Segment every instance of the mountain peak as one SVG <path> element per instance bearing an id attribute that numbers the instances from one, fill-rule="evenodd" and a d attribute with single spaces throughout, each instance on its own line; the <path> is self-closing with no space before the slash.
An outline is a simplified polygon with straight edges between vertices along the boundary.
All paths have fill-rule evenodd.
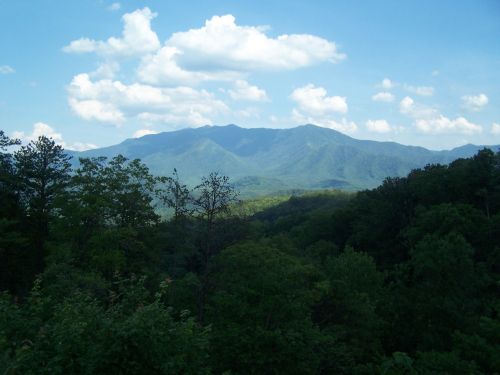
<path id="1" fill-rule="evenodd" d="M 369 141 L 355 139 L 335 130 L 311 124 L 306 124 L 292 128 L 280 129 L 258 128 L 242 128 L 234 123 L 220 126 L 208 126 L 161 133 L 136 139 L 130 139 L 118 145 L 74 154 L 82 157 L 101 156 L 112 157 L 120 153 L 130 159 L 139 158 L 148 166 L 154 175 L 170 175 L 175 167 L 184 176 L 188 184 L 194 183 L 214 170 L 228 176 L 235 182 L 249 176 L 257 177 L 256 182 L 266 178 L 275 181 L 269 186 L 309 189 L 341 186 L 345 189 L 371 188 L 377 186 L 387 177 L 405 176 L 412 169 L 435 163 L 448 163 L 458 158 L 473 156 L 481 147 L 468 145 L 449 151 L 437 152 L 418 147 L 405 146 L 397 143 Z M 245 185 L 248 191 L 253 188 Z"/>

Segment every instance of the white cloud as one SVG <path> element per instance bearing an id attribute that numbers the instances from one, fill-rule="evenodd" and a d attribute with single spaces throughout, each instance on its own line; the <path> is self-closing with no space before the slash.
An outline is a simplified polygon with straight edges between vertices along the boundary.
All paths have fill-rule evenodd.
<path id="1" fill-rule="evenodd" d="M 346 58 L 334 42 L 309 34 L 285 34 L 274 37 L 267 35 L 267 27 L 238 25 L 232 15 L 214 16 L 201 27 L 172 34 L 164 44 L 160 44 L 157 34 L 151 29 L 151 22 L 158 15 L 146 7 L 123 15 L 123 35 L 102 40 L 79 38 L 62 49 L 70 53 L 94 53 L 102 60 L 96 71 L 76 75 L 68 87 L 68 102 L 75 114 L 84 119 L 119 125 L 130 120 L 136 120 L 143 124 L 164 123 L 170 126 L 196 126 L 212 124 L 215 117 L 229 113 L 237 117 L 256 117 L 260 114 L 254 108 L 231 112 L 225 103 L 206 90 L 191 87 L 207 81 L 220 81 L 231 82 L 233 86 L 225 91 L 233 100 L 262 101 L 269 100 L 265 89 L 248 83 L 248 74 L 258 71 L 292 70 L 325 62 L 336 63 Z M 309 112 L 314 109 L 314 115 L 324 116 L 333 112 L 346 113 L 348 108 L 345 97 L 334 96 L 328 97 L 324 88 L 309 85 L 296 92 L 294 97 L 302 111 Z M 119 58 L 135 56 L 140 58 L 134 77 L 127 84 L 117 78 Z"/>
<path id="2" fill-rule="evenodd" d="M 15 71 L 11 66 L 7 65 L 1 65 L 0 68 L 0 74 L 10 74 L 15 73 Z"/>
<path id="3" fill-rule="evenodd" d="M 489 100 L 487 96 L 484 94 L 478 94 L 480 95 L 472 96 L 474 95 L 467 96 L 463 96 L 462 99 L 464 107 L 471 111 L 478 111 L 488 104 Z"/>
<path id="4" fill-rule="evenodd" d="M 153 130 L 149 129 L 139 129 L 133 134 L 133 138 L 139 138 L 145 136 L 145 135 L 158 134 L 158 131 Z"/>
<path id="5" fill-rule="evenodd" d="M 500 124 L 498 123 L 493 123 L 491 129 L 491 133 L 495 135 L 500 135 Z"/>
<path id="6" fill-rule="evenodd" d="M 210 116 L 229 111 L 225 103 L 217 99 L 210 93 L 205 90 L 197 90 L 187 87 L 164 88 L 135 83 L 127 85 L 119 81 L 105 79 L 92 82 L 88 74 L 80 74 L 74 77 L 68 88 L 70 105 L 79 116 L 87 120 L 93 119 L 104 122 L 119 124 L 132 117 L 149 122 L 166 122 L 179 123 L 185 126 L 193 126 L 211 124 Z"/>
<path id="7" fill-rule="evenodd" d="M 120 67 L 118 63 L 110 61 L 106 61 L 108 62 L 102 63 L 100 64 L 96 70 L 88 74 L 93 78 L 106 78 L 110 79 L 114 78 L 116 74 L 120 69 Z"/>
<path id="8" fill-rule="evenodd" d="M 463 117 L 451 119 L 439 113 L 436 109 L 417 104 L 409 97 L 405 97 L 400 103 L 400 112 L 405 115 L 409 116 L 415 120 L 415 124 L 418 130 L 424 133 L 438 134 L 443 133 L 458 133 L 467 134 L 482 133 L 482 127 L 469 121 Z"/>
<path id="9" fill-rule="evenodd" d="M 242 79 L 246 73 L 254 71 L 265 71 L 290 70 L 308 66 L 327 61 L 334 63 L 345 58 L 345 54 L 339 53 L 335 43 L 313 35 L 305 34 L 280 35 L 276 38 L 271 38 L 266 35 L 262 27 L 237 25 L 234 16 L 230 15 L 215 16 L 205 22 L 203 27 L 175 33 L 168 39 L 163 47 L 155 53 L 144 56 L 137 72 L 139 78 L 144 82 L 154 84 L 190 84 L 210 80 L 229 80 Z"/>
<path id="10" fill-rule="evenodd" d="M 63 51 L 70 53 L 88 53 L 93 52 L 99 55 L 109 57 L 128 56 L 143 55 L 147 53 L 155 51 L 160 48 L 160 43 L 156 34 L 151 28 L 151 21 L 158 15 L 146 7 L 123 15 L 124 28 L 121 38 L 111 37 L 104 41 L 98 41 L 87 38 L 82 38 L 72 41 L 69 45 L 64 47 Z"/>
<path id="11" fill-rule="evenodd" d="M 298 124 L 305 124 L 309 123 L 347 133 L 353 133 L 357 131 L 357 124 L 344 118 L 339 122 L 329 116 L 335 113 L 345 113 L 349 110 L 345 97 L 335 96 L 327 96 L 327 91 L 322 87 L 316 87 L 311 84 L 307 85 L 296 89 L 291 93 L 290 98 L 297 103 L 299 109 L 294 108 L 292 111 L 292 120 Z"/>
<path id="12" fill-rule="evenodd" d="M 137 70 L 137 75 L 142 82 L 153 84 L 162 84 L 166 85 L 185 84 L 194 85 L 200 82 L 207 81 L 228 81 L 236 79 L 242 76 L 241 72 L 237 72 L 225 70 L 217 71 L 197 71 L 187 70 L 178 65 L 177 57 L 184 53 L 176 47 L 162 47 L 157 53 L 144 56 Z"/>
<path id="13" fill-rule="evenodd" d="M 387 133 L 392 131 L 392 129 L 388 122 L 385 120 L 369 120 L 366 122 L 366 126 L 369 131 L 380 133 Z"/>
<path id="14" fill-rule="evenodd" d="M 75 151 L 84 151 L 98 148 L 98 146 L 94 144 L 88 143 L 76 142 L 74 142 L 65 146 L 63 145 L 64 148 Z"/>
<path id="15" fill-rule="evenodd" d="M 355 123 L 344 118 L 340 121 L 335 120 L 327 117 L 317 116 L 308 116 L 303 114 L 296 109 L 292 109 L 292 119 L 295 123 L 300 125 L 307 124 L 312 124 L 336 130 L 345 133 L 354 133 L 358 130 L 358 126 Z"/>
<path id="16" fill-rule="evenodd" d="M 432 96 L 434 93 L 434 88 L 430 86 L 417 86 L 405 85 L 405 88 L 410 92 L 420 96 Z"/>
<path id="17" fill-rule="evenodd" d="M 121 9 L 121 4 L 119 2 L 115 2 L 113 3 L 106 8 L 111 11 L 116 11 Z"/>
<path id="18" fill-rule="evenodd" d="M 401 100 L 400 105 L 400 112 L 403 114 L 409 114 L 413 113 L 414 107 L 414 100 L 410 97 L 407 96 Z"/>
<path id="19" fill-rule="evenodd" d="M 260 110 L 257 108 L 248 107 L 248 108 L 243 109 L 235 112 L 235 116 L 237 116 L 242 117 L 246 119 L 250 118 L 254 118 L 259 119 L 260 117 Z"/>
<path id="20" fill-rule="evenodd" d="M 388 78 L 384 78 L 381 83 L 380 86 L 385 89 L 390 89 L 395 87 L 396 85 L 397 84 L 393 82 Z"/>
<path id="21" fill-rule="evenodd" d="M 319 116 L 335 112 L 342 113 L 347 113 L 348 109 L 346 98 L 338 96 L 327 96 L 327 91 L 322 87 L 316 87 L 312 84 L 307 85 L 296 89 L 291 93 L 290 98 L 297 103 L 300 109 L 312 115 Z"/>
<path id="22" fill-rule="evenodd" d="M 393 102 L 395 98 L 393 94 L 389 92 L 380 92 L 372 96 L 372 100 L 374 101 L 381 102 Z"/>
<path id="23" fill-rule="evenodd" d="M 338 52 L 335 43 L 313 35 L 303 34 L 280 35 L 276 38 L 269 38 L 264 32 L 264 28 L 252 26 L 240 26 L 235 23 L 235 17 L 230 15 L 214 16 L 205 22 L 203 27 L 183 32 L 174 33 L 166 43 L 167 46 L 175 47 L 183 52 L 179 59 L 187 68 L 210 67 L 215 70 L 221 69 L 236 70 L 257 70 L 294 69 L 307 66 L 324 61 L 337 62 L 345 58 L 345 54 Z"/>
<path id="24" fill-rule="evenodd" d="M 269 100 L 267 96 L 266 91 L 255 86 L 250 85 L 247 81 L 243 80 L 237 80 L 234 85 L 234 89 L 228 91 L 231 98 L 235 100 L 256 101 L 264 101 Z"/>
<path id="25" fill-rule="evenodd" d="M 438 115 L 438 113 L 435 109 L 428 107 L 422 105 L 416 104 L 412 98 L 407 96 L 401 100 L 400 105 L 400 112 L 405 115 L 415 118 L 420 118 L 424 117 L 428 118 L 430 117 L 434 117 Z"/>
<path id="26" fill-rule="evenodd" d="M 63 148 L 78 151 L 82 151 L 90 149 L 94 149 L 98 147 L 93 144 L 79 142 L 69 143 L 69 144 L 64 141 L 62 135 L 53 128 L 47 124 L 42 122 L 38 122 L 33 125 L 33 129 L 31 134 L 26 134 L 23 132 L 17 131 L 12 134 L 13 138 L 17 138 L 26 143 L 37 140 L 41 136 L 45 136 L 52 139 L 55 143 L 62 146 Z"/>
<path id="27" fill-rule="evenodd" d="M 478 133 L 482 132 L 482 127 L 470 122 L 463 117 L 459 117 L 455 119 L 450 119 L 440 114 L 439 117 L 428 119 L 416 119 L 416 125 L 418 129 L 425 133 L 446 133 L 453 132 L 467 134 L 471 134 Z"/>
<path id="28" fill-rule="evenodd" d="M 198 112 L 188 112 L 180 114 L 172 113 L 166 113 L 162 114 L 147 112 L 143 112 L 137 115 L 137 117 L 140 121 L 147 124 L 160 123 L 167 125 L 170 130 L 180 129 L 188 126 L 191 127 L 197 127 L 207 125 L 213 125 L 213 121 L 208 117 Z"/>
<path id="29" fill-rule="evenodd" d="M 69 104 L 72 110 L 80 117 L 88 121 L 93 120 L 104 122 L 112 123 L 118 126 L 125 121 L 125 117 L 123 113 L 116 108 L 112 103 L 104 103 L 97 100 L 81 100 L 73 98 L 69 98 Z"/>
<path id="30" fill-rule="evenodd" d="M 63 143 L 63 139 L 61 133 L 57 133 L 53 128 L 46 124 L 41 122 L 38 122 L 33 125 L 33 129 L 31 134 L 26 134 L 23 132 L 14 132 L 12 137 L 20 139 L 24 142 L 28 142 L 36 140 L 41 136 L 45 136 L 53 139 L 56 143 L 60 144 Z"/>

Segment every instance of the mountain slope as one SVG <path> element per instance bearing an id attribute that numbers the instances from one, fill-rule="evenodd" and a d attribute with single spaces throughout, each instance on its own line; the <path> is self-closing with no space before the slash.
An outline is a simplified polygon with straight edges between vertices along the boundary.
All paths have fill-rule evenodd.
<path id="1" fill-rule="evenodd" d="M 187 184 L 195 184 L 200 178 L 214 170 L 229 176 L 246 193 L 259 193 L 298 188 L 303 189 L 335 187 L 352 190 L 377 186 L 386 177 L 404 176 L 412 169 L 431 163 L 448 163 L 458 158 L 473 156 L 482 146 L 467 145 L 448 151 L 431 151 L 421 147 L 406 146 L 392 142 L 380 142 L 354 139 L 336 131 L 312 125 L 306 125 L 288 129 L 247 129 L 229 125 L 175 131 L 146 136 L 136 139 L 129 139 L 117 145 L 100 149 L 71 153 L 76 157 L 106 156 L 111 157 L 120 153 L 129 158 L 140 158 L 154 174 L 169 175 L 175 167 Z M 497 151 L 500 146 L 489 146 Z"/>

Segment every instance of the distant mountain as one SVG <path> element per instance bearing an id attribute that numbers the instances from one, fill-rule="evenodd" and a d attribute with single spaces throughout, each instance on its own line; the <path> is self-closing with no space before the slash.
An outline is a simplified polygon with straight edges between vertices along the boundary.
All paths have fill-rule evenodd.
<path id="1" fill-rule="evenodd" d="M 392 142 L 380 142 L 355 139 L 333 130 L 312 125 L 305 125 L 288 129 L 247 129 L 232 125 L 222 126 L 208 126 L 144 136 L 136 139 L 128 139 L 118 145 L 82 152 L 72 152 L 76 160 L 80 157 L 103 156 L 112 157 L 120 153 L 131 159 L 140 158 L 155 175 L 169 175 L 176 167 L 182 179 L 189 184 L 196 184 L 200 178 L 212 171 L 218 171 L 228 176 L 244 194 L 258 194 L 295 189 L 338 188 L 348 190 L 353 190 L 376 187 L 387 177 L 405 176 L 410 170 L 432 163 L 448 163 L 458 158 L 471 156 L 485 146 L 466 145 L 447 151 L 431 151 L 422 147 L 406 146 Z M 500 149 L 499 145 L 489 147 L 495 150 Z"/>

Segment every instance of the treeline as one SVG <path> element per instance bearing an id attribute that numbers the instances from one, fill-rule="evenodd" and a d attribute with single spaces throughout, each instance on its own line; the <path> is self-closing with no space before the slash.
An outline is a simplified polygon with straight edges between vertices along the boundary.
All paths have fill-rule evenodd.
<path id="1" fill-rule="evenodd" d="M 176 170 L 170 177 L 153 177 L 142 162 L 121 157 L 81 159 L 78 169 L 71 171 L 68 156 L 52 140 L 42 137 L 23 148 L 0 132 L 0 290 L 4 291 L 0 298 L 0 374 L 462 374 L 500 373 L 499 271 L 500 267 L 500 154 L 484 149 L 471 159 L 459 159 L 448 166 L 434 165 L 411 172 L 407 178 L 387 179 L 379 188 L 354 195 L 337 192 L 290 198 L 254 214 L 255 208 L 269 205 L 269 197 L 235 210 L 237 195 L 226 176 L 211 173 L 192 191 L 179 180 Z M 171 209 L 171 218 L 163 221 L 156 213 L 161 206 Z M 9 150 L 12 145 L 19 148 L 12 156 Z"/>

